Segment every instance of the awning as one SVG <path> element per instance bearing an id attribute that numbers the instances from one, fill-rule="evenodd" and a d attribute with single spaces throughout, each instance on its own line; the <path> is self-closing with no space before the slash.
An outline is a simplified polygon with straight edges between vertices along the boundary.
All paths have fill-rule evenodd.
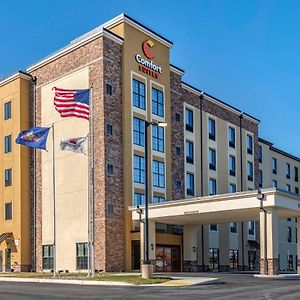
<path id="1" fill-rule="evenodd" d="M 0 235 L 0 244 L 7 239 L 13 236 L 13 233 L 11 232 L 7 233 L 4 233 Z"/>

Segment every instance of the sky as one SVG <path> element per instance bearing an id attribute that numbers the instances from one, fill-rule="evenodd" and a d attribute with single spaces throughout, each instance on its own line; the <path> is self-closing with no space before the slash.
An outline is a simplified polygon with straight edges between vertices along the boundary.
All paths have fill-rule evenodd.
<path id="1" fill-rule="evenodd" d="M 171 50 L 171 63 L 185 70 L 184 81 L 229 104 L 261 120 L 259 131 L 260 137 L 272 142 L 275 146 L 300 157 L 300 128 L 299 124 L 300 104 L 299 100 L 300 88 L 300 0 L 197 0 L 181 1 L 171 0 L 149 1 L 56 0 L 46 1 L 28 0 L 2 1 L 0 12 L 0 77 L 4 77 L 20 69 L 25 70 L 28 66 L 64 46 L 72 40 L 123 12 L 175 43 Z"/>

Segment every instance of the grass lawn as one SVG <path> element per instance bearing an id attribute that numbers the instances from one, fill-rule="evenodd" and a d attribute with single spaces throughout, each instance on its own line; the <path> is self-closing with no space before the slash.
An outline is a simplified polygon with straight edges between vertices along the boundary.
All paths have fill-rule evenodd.
<path id="1" fill-rule="evenodd" d="M 129 274 L 131 275 L 123 274 L 125 275 L 119 274 L 99 274 L 92 278 L 87 278 L 87 273 L 62 273 L 56 278 L 63 279 L 67 279 L 65 280 L 72 279 L 84 280 L 101 281 L 107 281 L 124 282 L 137 285 L 142 284 L 156 284 L 166 282 L 172 279 L 168 277 L 156 276 L 150 279 L 144 279 L 139 275 Z M 53 274 L 51 273 L 43 273 L 27 272 L 23 272 L 17 273 L 12 272 L 10 273 L 0 273 L 0 277 L 4 277 L 27 278 L 52 278 Z"/>

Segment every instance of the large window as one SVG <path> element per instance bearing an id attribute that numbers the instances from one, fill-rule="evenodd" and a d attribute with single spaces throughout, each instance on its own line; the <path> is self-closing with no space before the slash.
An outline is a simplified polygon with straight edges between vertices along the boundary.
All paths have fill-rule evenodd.
<path id="1" fill-rule="evenodd" d="M 4 145 L 5 145 L 4 148 L 5 153 L 7 153 L 11 152 L 12 147 L 11 146 L 11 135 L 7 135 L 9 136 L 5 136 Z"/>
<path id="2" fill-rule="evenodd" d="M 297 183 L 299 179 L 298 176 L 298 167 L 295 167 L 294 170 L 295 175 L 294 173 L 295 176 L 295 180 Z"/>
<path id="3" fill-rule="evenodd" d="M 159 151 L 160 152 L 164 152 L 164 128 L 156 125 L 152 125 L 152 142 L 153 150 Z"/>
<path id="4" fill-rule="evenodd" d="M 229 190 L 230 193 L 236 193 L 237 189 L 236 191 L 236 184 L 230 183 Z"/>
<path id="5" fill-rule="evenodd" d="M 290 164 L 288 163 L 286 163 L 286 178 L 289 179 L 290 179 L 290 170 L 291 172 Z"/>
<path id="6" fill-rule="evenodd" d="M 216 150 L 211 148 L 209 148 L 209 169 L 212 170 L 216 170 Z"/>
<path id="7" fill-rule="evenodd" d="M 7 120 L 11 118 L 11 103 L 10 101 L 5 103 L 4 104 L 4 120 Z"/>
<path id="8" fill-rule="evenodd" d="M 12 169 L 6 169 L 5 172 L 5 187 L 11 186 L 12 184 Z"/>
<path id="9" fill-rule="evenodd" d="M 193 164 L 194 162 L 194 149 L 193 149 L 194 147 L 193 142 L 187 141 L 186 142 L 186 162 L 189 163 Z"/>
<path id="10" fill-rule="evenodd" d="M 277 188 L 278 185 L 276 180 L 273 180 L 272 182 L 272 186 L 273 188 Z"/>
<path id="11" fill-rule="evenodd" d="M 277 159 L 276 158 L 272 158 L 272 170 L 273 174 L 277 174 Z"/>
<path id="12" fill-rule="evenodd" d="M 152 88 L 152 113 L 159 116 L 163 117 L 164 115 L 164 99 L 163 92 L 158 90 L 154 88 Z"/>
<path id="13" fill-rule="evenodd" d="M 189 109 L 186 108 L 185 113 L 185 121 L 186 125 L 185 123 L 186 129 L 188 131 L 193 132 L 193 111 Z"/>
<path id="14" fill-rule="evenodd" d="M 162 203 L 166 201 L 164 197 L 154 196 L 153 199 L 153 203 Z"/>
<path id="15" fill-rule="evenodd" d="M 164 162 L 156 161 L 158 160 L 153 160 L 153 186 L 163 188 L 165 187 L 165 171 Z"/>
<path id="16" fill-rule="evenodd" d="M 287 228 L 287 242 L 291 243 L 292 241 L 292 229 L 289 225 Z"/>
<path id="17" fill-rule="evenodd" d="M 259 145 L 259 162 L 262 163 L 263 150 L 261 145 Z"/>
<path id="18" fill-rule="evenodd" d="M 253 137 L 251 135 L 247 134 L 247 153 L 252 155 L 253 153 Z"/>
<path id="19" fill-rule="evenodd" d="M 77 270 L 84 270 L 88 269 L 88 243 L 86 242 L 82 243 L 76 243 L 76 266 Z"/>
<path id="20" fill-rule="evenodd" d="M 263 186 L 263 171 L 261 170 L 259 170 L 259 174 L 258 183 L 260 188 L 264 187 Z"/>
<path id="21" fill-rule="evenodd" d="M 216 181 L 215 179 L 209 179 L 209 195 L 215 195 L 217 194 L 217 190 Z"/>
<path id="22" fill-rule="evenodd" d="M 236 176 L 236 160 L 235 156 L 230 155 L 229 158 L 229 175 L 232 176 Z"/>
<path id="23" fill-rule="evenodd" d="M 145 183 L 145 161 L 144 157 L 138 156 L 139 155 L 134 155 L 134 182 L 139 183 Z"/>
<path id="24" fill-rule="evenodd" d="M 192 196 L 194 196 L 194 174 L 188 173 L 186 175 L 186 185 L 187 195 Z"/>
<path id="25" fill-rule="evenodd" d="M 230 225 L 230 232 L 233 233 L 237 233 L 237 223 L 235 222 L 231 222 Z"/>
<path id="26" fill-rule="evenodd" d="M 133 119 L 133 134 L 134 144 L 142 146 L 146 145 L 145 144 L 145 121 L 135 117 Z"/>
<path id="27" fill-rule="evenodd" d="M 229 127 L 229 133 L 228 131 L 229 137 L 229 147 L 235 148 L 235 139 L 236 141 L 235 134 L 235 128 L 231 127 Z"/>
<path id="28" fill-rule="evenodd" d="M 254 234 L 255 236 L 255 222 L 253 221 L 249 221 L 248 224 L 248 234 L 253 236 Z"/>
<path id="29" fill-rule="evenodd" d="M 137 80 L 133 79 L 132 83 L 133 87 L 133 106 L 140 108 L 145 110 L 146 106 L 145 101 L 145 84 Z"/>
<path id="30" fill-rule="evenodd" d="M 253 181 L 253 164 L 252 162 L 248 162 L 247 165 L 247 171 L 248 177 L 248 181 Z"/>
<path id="31" fill-rule="evenodd" d="M 145 195 L 140 193 L 134 193 L 134 206 L 138 206 L 146 204 L 145 203 Z"/>
<path id="32" fill-rule="evenodd" d="M 54 266 L 53 261 L 53 255 L 54 249 L 53 245 L 44 245 L 42 249 L 43 255 L 43 269 L 45 270 L 49 270 L 53 269 Z"/>
<path id="33" fill-rule="evenodd" d="M 286 184 L 286 190 L 287 192 L 291 192 L 291 188 L 290 184 Z"/>
<path id="34" fill-rule="evenodd" d="M 209 118 L 208 123 L 208 127 L 209 139 L 210 139 L 215 141 L 216 139 L 216 129 L 215 120 L 211 118 Z"/>
<path id="35" fill-rule="evenodd" d="M 218 225 L 216 224 L 210 224 L 210 230 L 213 231 L 218 231 Z"/>
<path id="36" fill-rule="evenodd" d="M 12 220 L 12 204 L 11 202 L 9 203 L 5 203 L 5 220 Z"/>

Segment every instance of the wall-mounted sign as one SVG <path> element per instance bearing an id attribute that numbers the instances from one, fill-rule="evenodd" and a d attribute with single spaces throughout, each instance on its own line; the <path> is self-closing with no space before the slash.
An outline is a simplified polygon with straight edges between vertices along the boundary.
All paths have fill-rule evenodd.
<path id="1" fill-rule="evenodd" d="M 142 49 L 144 54 L 149 60 L 143 58 L 140 54 L 136 54 L 135 57 L 136 60 L 139 65 L 139 70 L 157 79 L 160 73 L 161 75 L 162 71 L 162 68 L 154 63 L 151 59 L 154 58 L 154 55 L 150 49 L 154 46 L 154 42 L 151 40 L 146 40 L 142 45 Z"/>

